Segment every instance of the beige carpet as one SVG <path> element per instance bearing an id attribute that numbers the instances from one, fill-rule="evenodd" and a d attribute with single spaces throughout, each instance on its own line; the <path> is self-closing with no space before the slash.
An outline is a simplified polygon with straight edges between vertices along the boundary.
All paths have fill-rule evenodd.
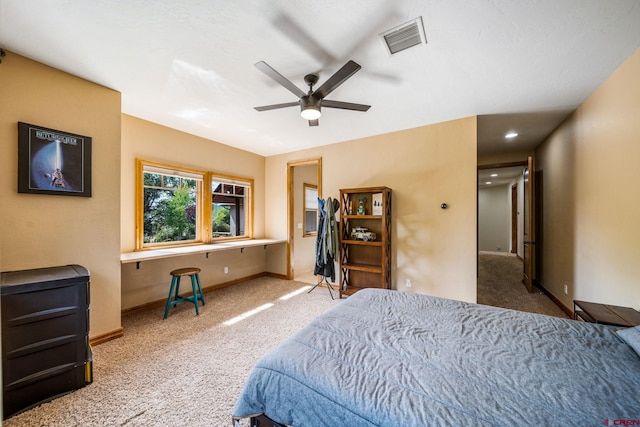
<path id="1" fill-rule="evenodd" d="M 538 289 L 534 289 L 534 293 L 528 293 L 522 281 L 523 271 L 523 262 L 514 255 L 486 253 L 480 252 L 478 266 L 478 303 L 487 305 L 535 313 L 545 314 L 557 317 L 568 318 L 565 312 L 560 309 L 557 305 Z"/>
<path id="2" fill-rule="evenodd" d="M 230 426 L 232 409 L 250 370 L 260 357 L 317 316 L 340 301 L 331 299 L 326 288 L 318 287 L 308 295 L 309 284 L 264 277 L 205 294 L 206 305 L 202 307 L 200 316 L 195 316 L 193 305 L 181 304 L 172 310 L 167 320 L 162 320 L 164 307 L 123 317 L 124 337 L 94 347 L 94 382 L 88 386 L 6 420 L 3 425 L 7 427 L 30 426 Z M 523 267 L 516 258 L 482 256 L 480 267 L 479 294 L 481 303 L 564 316 L 544 295 L 526 293 L 524 286 L 511 276 Z M 228 326 L 224 323 L 257 308 L 265 309 Z M 298 294 L 287 299 L 280 298 L 301 289 Z"/>
<path id="3" fill-rule="evenodd" d="M 309 294 L 305 290 L 285 301 L 279 298 L 309 285 L 304 283 L 264 277 L 205 294 L 206 304 L 196 317 L 193 305 L 184 303 L 171 310 L 169 317 L 162 321 L 164 307 L 123 317 L 124 337 L 94 347 L 94 382 L 86 387 L 4 421 L 6 427 L 37 426 L 230 426 L 232 409 L 250 370 L 260 357 L 317 316 L 339 302 L 331 300 L 326 288 L 318 288 Z M 222 323 L 259 307 L 270 307 L 230 325 Z"/>

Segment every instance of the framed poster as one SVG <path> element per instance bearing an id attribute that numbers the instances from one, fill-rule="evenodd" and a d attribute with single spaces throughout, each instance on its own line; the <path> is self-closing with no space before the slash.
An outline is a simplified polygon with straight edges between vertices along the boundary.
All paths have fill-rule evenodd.
<path id="1" fill-rule="evenodd" d="M 18 121 L 18 193 L 27 193 L 91 197 L 91 137 L 74 134 L 24 123 Z"/>

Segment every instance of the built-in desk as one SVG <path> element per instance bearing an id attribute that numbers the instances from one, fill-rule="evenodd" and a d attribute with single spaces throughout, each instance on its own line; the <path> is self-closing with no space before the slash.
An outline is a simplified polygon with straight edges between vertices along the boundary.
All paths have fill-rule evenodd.
<path id="1" fill-rule="evenodd" d="M 209 253 L 234 249 L 240 249 L 242 252 L 246 247 L 265 246 L 287 243 L 287 240 L 270 239 L 248 239 L 242 240 L 223 242 L 211 244 L 194 245 L 188 246 L 169 248 L 139 251 L 121 254 L 120 260 L 122 264 L 135 263 L 138 269 L 140 262 L 165 258 L 190 255 L 202 253 L 208 258 Z"/>

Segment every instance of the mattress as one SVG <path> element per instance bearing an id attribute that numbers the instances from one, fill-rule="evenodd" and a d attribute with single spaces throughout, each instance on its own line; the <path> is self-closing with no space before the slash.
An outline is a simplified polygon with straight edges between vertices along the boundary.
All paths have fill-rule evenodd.
<path id="1" fill-rule="evenodd" d="M 361 290 L 326 312 L 261 359 L 250 373 L 232 416 L 240 418 L 263 414 L 280 423 L 293 426 L 389 426 L 478 425 L 482 426 L 601 425 L 609 420 L 640 419 L 640 357 L 617 336 L 615 327 L 593 324 L 403 292 L 377 289 Z"/>

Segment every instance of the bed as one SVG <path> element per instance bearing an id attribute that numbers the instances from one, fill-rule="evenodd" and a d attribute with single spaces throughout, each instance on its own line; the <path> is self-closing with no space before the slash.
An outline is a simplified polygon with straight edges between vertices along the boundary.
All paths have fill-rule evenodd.
<path id="1" fill-rule="evenodd" d="M 327 426 L 395 426 L 470 425 L 478 426 L 603 425 L 609 420 L 640 420 L 640 357 L 616 332 L 619 328 L 497 308 L 411 293 L 367 288 L 355 294 L 326 312 L 261 359 L 252 370 L 233 411 L 234 424 L 245 418 L 254 418 L 252 425 Z"/>

